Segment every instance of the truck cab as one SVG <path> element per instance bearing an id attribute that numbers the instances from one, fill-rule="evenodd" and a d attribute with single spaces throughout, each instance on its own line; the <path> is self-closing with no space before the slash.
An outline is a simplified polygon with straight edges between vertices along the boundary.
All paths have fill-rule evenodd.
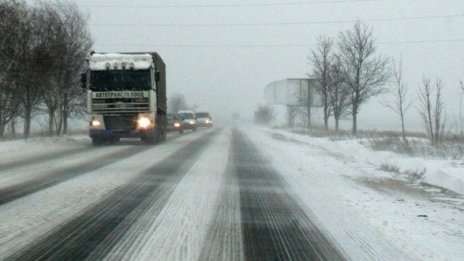
<path id="1" fill-rule="evenodd" d="M 99 145 L 103 143 L 117 141 L 121 138 L 138 138 L 147 143 L 154 143 L 165 139 L 167 126 L 166 113 L 166 86 L 165 65 L 158 53 L 92 53 L 88 59 L 88 69 L 82 77 L 83 86 L 87 94 L 87 109 L 89 116 L 89 134 L 94 145 Z"/>

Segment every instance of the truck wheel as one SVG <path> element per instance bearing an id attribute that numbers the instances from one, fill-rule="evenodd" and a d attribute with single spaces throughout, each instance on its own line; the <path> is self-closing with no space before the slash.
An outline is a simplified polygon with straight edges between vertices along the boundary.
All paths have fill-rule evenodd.
<path id="1" fill-rule="evenodd" d="M 145 137 L 142 138 L 142 141 L 147 144 L 151 144 L 150 145 L 155 143 L 156 142 L 158 138 L 156 134 L 155 135 L 155 131 L 154 131 L 147 133 Z"/>
<path id="2" fill-rule="evenodd" d="M 155 143 L 155 140 L 153 136 L 149 136 L 142 138 L 142 141 L 146 144 L 151 145 Z"/>
<path id="3" fill-rule="evenodd" d="M 92 140 L 93 147 L 94 146 L 99 146 L 103 144 L 104 142 L 102 138 L 93 137 Z"/>
<path id="4" fill-rule="evenodd" d="M 163 141 L 165 141 L 167 137 L 167 132 L 165 129 L 163 132 Z"/>

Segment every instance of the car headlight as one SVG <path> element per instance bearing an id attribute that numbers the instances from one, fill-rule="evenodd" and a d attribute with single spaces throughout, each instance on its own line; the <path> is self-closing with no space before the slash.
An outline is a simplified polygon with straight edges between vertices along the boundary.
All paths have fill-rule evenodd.
<path id="1" fill-rule="evenodd" d="M 141 128 L 146 128 L 150 126 L 151 124 L 151 122 L 149 118 L 145 117 L 142 117 L 138 119 L 138 127 Z"/>
<path id="2" fill-rule="evenodd" d="M 175 127 L 180 127 L 180 123 L 177 122 L 175 123 L 174 124 Z"/>
<path id="3" fill-rule="evenodd" d="M 100 121 L 96 120 L 92 120 L 91 124 L 93 128 L 94 127 L 99 127 L 101 125 Z"/>

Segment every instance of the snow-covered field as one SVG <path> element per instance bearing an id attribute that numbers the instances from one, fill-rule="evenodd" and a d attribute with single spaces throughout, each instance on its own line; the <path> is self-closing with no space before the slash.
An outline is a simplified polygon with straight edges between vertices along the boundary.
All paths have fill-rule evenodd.
<path id="1" fill-rule="evenodd" d="M 325 138 L 315 138 L 280 130 L 260 129 L 252 128 L 246 132 L 268 157 L 274 166 L 286 179 L 296 194 L 318 220 L 345 250 L 351 254 L 355 260 L 366 260 L 365 251 L 369 247 L 374 253 L 389 254 L 403 252 L 413 259 L 428 260 L 460 260 L 464 254 L 464 197 L 456 193 L 449 193 L 437 187 L 422 185 L 417 181 L 410 184 L 405 177 L 380 170 L 383 163 L 397 166 L 403 171 L 414 171 L 426 169 L 423 181 L 437 186 L 441 186 L 459 193 L 463 192 L 461 184 L 464 180 L 464 166 L 455 161 L 413 158 L 388 152 L 373 151 L 365 147 L 355 140 L 331 141 Z M 386 249 L 383 241 L 388 242 L 395 249 Z"/>

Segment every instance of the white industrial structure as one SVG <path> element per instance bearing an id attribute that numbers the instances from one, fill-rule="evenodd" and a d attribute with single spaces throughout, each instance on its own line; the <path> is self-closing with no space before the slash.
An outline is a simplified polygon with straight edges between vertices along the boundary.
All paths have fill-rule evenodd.
<path id="1" fill-rule="evenodd" d="M 311 107 L 322 107 L 322 101 L 319 94 L 316 92 L 315 88 L 318 83 L 317 79 L 299 78 L 291 78 L 272 82 L 266 85 L 265 92 L 265 97 L 268 102 L 273 104 L 294 106 L 301 107 L 308 107 L 308 101 Z"/>
<path id="2" fill-rule="evenodd" d="M 266 85 L 264 93 L 266 101 L 271 104 L 287 106 L 288 118 L 288 124 L 291 128 L 293 125 L 293 121 L 296 115 L 296 108 L 301 107 L 306 108 L 307 115 L 307 119 L 306 123 L 309 127 L 311 124 L 311 107 L 322 107 L 322 101 L 321 96 L 317 93 L 316 88 L 319 83 L 317 79 L 301 78 L 290 78 L 272 82 Z"/>

